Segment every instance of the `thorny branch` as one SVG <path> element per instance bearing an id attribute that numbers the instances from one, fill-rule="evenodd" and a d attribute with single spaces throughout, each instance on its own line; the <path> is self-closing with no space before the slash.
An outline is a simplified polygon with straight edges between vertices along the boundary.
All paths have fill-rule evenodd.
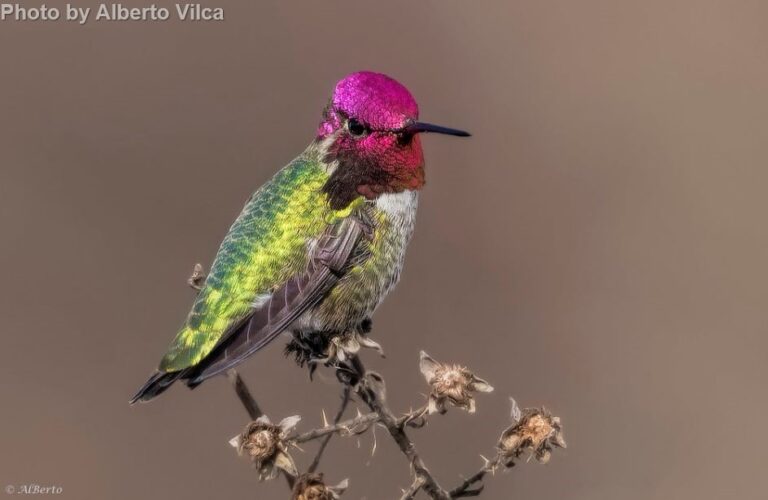
<path id="1" fill-rule="evenodd" d="M 362 434 L 366 431 L 374 424 L 379 421 L 379 416 L 375 413 L 371 412 L 354 418 L 320 428 L 311 430 L 293 437 L 289 437 L 289 441 L 296 443 L 302 443 L 337 433 L 343 436 L 349 436 Z"/>
<path id="2" fill-rule="evenodd" d="M 439 500 L 450 499 L 449 493 L 444 490 L 430 473 L 415 446 L 406 433 L 404 426 L 388 407 L 385 401 L 385 390 L 383 378 L 375 372 L 368 372 L 357 355 L 350 361 L 360 380 L 357 385 L 356 390 L 362 399 L 369 407 L 374 412 L 379 416 L 381 422 L 386 428 L 402 452 L 408 459 L 417 478 L 421 478 L 423 482 L 422 488 L 433 498 Z"/>
<path id="3" fill-rule="evenodd" d="M 447 403 L 474 412 L 475 405 L 472 393 L 476 391 L 487 392 L 493 388 L 464 368 L 456 365 L 442 365 L 422 352 L 421 368 L 431 387 L 429 404 L 397 417 L 387 404 L 384 380 L 378 373 L 367 371 L 358 357 L 351 357 L 345 365 L 337 368 L 353 375 L 344 389 L 341 406 L 332 424 L 301 433 L 281 431 L 293 427 L 300 417 L 289 417 L 278 425 L 271 424 L 275 438 L 276 449 L 286 449 L 307 442 L 320 439 L 322 444 L 306 474 L 298 474 L 289 456 L 281 459 L 284 464 L 275 463 L 275 467 L 292 469 L 290 474 L 283 468 L 286 477 L 293 480 L 293 500 L 302 500 L 310 498 L 337 499 L 346 487 L 346 480 L 335 487 L 324 486 L 322 475 L 315 474 L 324 450 L 332 435 L 353 436 L 362 434 L 377 424 L 384 426 L 409 462 L 414 475 L 412 484 L 402 493 L 401 500 L 413 500 L 422 491 L 434 500 L 448 500 L 480 496 L 484 488 L 483 482 L 487 475 L 502 467 L 512 467 L 516 459 L 526 452 L 544 464 L 548 461 L 553 447 L 565 447 L 560 420 L 544 409 L 528 409 L 521 411 L 513 400 L 512 419 L 513 425 L 502 433 L 493 459 L 487 460 L 480 469 L 451 490 L 443 488 L 427 467 L 406 431 L 408 427 L 417 428 L 425 426 L 427 415 L 447 412 Z M 257 408 L 254 414 L 259 413 L 257 405 L 236 372 L 228 374 L 245 408 Z M 340 421 L 354 391 L 372 411 L 363 415 L 359 412 L 356 417 Z M 238 442 L 240 448 L 251 446 L 251 450 L 262 451 L 264 444 L 254 432 L 250 438 L 246 431 Z M 251 427 L 260 422 L 270 422 L 262 415 Z M 258 466 L 263 467 L 265 462 L 259 462 Z"/>
<path id="4" fill-rule="evenodd" d="M 324 452 L 334 434 L 330 433 L 325 436 L 316 454 L 316 455 L 308 469 L 308 473 L 314 473 L 318 466 Z M 351 388 L 346 384 L 343 389 L 342 402 L 339 410 L 334 420 L 334 424 L 338 424 L 342 417 L 351 399 Z"/>
<path id="5" fill-rule="evenodd" d="M 474 474 L 466 479 L 457 487 L 450 491 L 450 497 L 456 499 L 454 498 L 472 497 L 477 496 L 483 491 L 484 487 L 482 485 L 474 489 L 470 488 L 475 484 L 482 481 L 487 473 L 493 473 L 500 464 L 503 458 L 500 452 L 494 459 L 488 461 Z"/>

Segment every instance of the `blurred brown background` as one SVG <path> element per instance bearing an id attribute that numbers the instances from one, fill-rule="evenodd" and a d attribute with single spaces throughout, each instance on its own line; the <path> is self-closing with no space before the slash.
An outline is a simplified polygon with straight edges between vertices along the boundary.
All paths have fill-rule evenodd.
<path id="1" fill-rule="evenodd" d="M 765 222 L 768 148 L 768 4 L 762 1 L 601 1 L 234 2 L 209 3 L 227 9 L 224 23 L 0 23 L 0 238 L 2 345 L 0 353 L 0 484 L 61 485 L 64 499 L 210 499 L 287 498 L 283 482 L 259 485 L 254 472 L 226 444 L 247 419 L 224 378 L 211 381 L 192 393 L 178 386 L 152 404 L 128 407 L 128 399 L 154 367 L 187 311 L 194 294 L 184 283 L 196 261 L 209 265 L 221 238 L 250 193 L 309 143 L 335 80 L 358 68 L 387 72 L 404 82 L 419 99 L 423 119 L 473 131 L 471 140 L 427 136 L 428 179 L 403 281 L 375 317 L 374 336 L 389 352 L 386 361 L 367 353 L 368 363 L 386 375 L 395 409 L 421 403 L 424 387 L 416 366 L 422 347 L 439 359 L 462 361 L 493 383 L 497 392 L 480 398 L 477 417 L 452 412 L 414 435 L 428 463 L 446 485 L 477 468 L 508 421 L 510 394 L 524 406 L 545 405 L 564 418 L 569 448 L 545 467 L 529 464 L 489 481 L 484 499 L 766 499 L 766 320 L 768 233 Z M 272 418 L 300 413 L 306 428 L 320 424 L 320 409 L 336 411 L 338 386 L 327 372 L 314 382 L 280 355 L 282 341 L 243 365 L 242 373 Z M 370 458 L 371 439 L 335 441 L 323 468 L 332 482 L 351 477 L 348 499 L 394 499 L 409 482 L 407 463 L 380 431 L 377 453 Z"/>

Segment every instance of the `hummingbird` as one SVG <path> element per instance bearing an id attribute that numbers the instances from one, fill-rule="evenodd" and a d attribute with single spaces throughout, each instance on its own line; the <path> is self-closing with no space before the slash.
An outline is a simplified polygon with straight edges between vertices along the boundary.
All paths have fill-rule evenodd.
<path id="1" fill-rule="evenodd" d="M 305 340 L 330 332 L 342 334 L 360 329 L 399 280 L 407 246 L 414 229 L 419 190 L 425 185 L 424 160 L 420 133 L 436 133 L 464 137 L 471 136 L 467 132 L 419 121 L 419 107 L 409 90 L 395 79 L 380 73 L 361 71 L 348 75 L 337 83 L 323 114 L 314 139 L 300 155 L 284 167 L 250 197 L 224 239 L 186 319 L 159 364 L 158 368 L 130 401 L 150 401 L 179 379 L 192 388 L 242 362 L 285 331 Z"/>

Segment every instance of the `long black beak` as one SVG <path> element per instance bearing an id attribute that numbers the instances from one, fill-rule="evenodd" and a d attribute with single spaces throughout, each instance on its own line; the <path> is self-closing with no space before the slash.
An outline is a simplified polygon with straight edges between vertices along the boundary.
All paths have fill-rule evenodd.
<path id="1" fill-rule="evenodd" d="M 405 131 L 412 134 L 424 132 L 438 133 L 443 134 L 462 137 L 469 137 L 472 135 L 465 131 L 422 122 L 414 122 L 406 127 Z"/>

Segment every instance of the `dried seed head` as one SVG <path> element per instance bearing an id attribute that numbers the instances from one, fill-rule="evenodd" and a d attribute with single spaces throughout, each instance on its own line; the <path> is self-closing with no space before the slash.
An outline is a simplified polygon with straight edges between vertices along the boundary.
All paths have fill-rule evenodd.
<path id="1" fill-rule="evenodd" d="M 552 416 L 546 409 L 529 408 L 522 411 L 519 420 L 512 426 L 502 433 L 498 446 L 500 450 L 508 460 L 507 464 L 511 466 L 514 460 L 528 450 L 540 463 L 547 463 L 551 457 L 551 452 L 553 447 L 567 448 L 564 438 L 560 418 Z"/>
<path id="2" fill-rule="evenodd" d="M 279 429 L 275 426 L 262 426 L 250 424 L 244 433 L 242 437 L 238 451 L 242 454 L 246 454 L 255 462 L 267 460 L 273 456 L 277 451 L 277 445 L 279 438 Z"/>
<path id="3" fill-rule="evenodd" d="M 490 392 L 494 389 L 484 380 L 476 376 L 465 367 L 457 365 L 440 364 L 423 351 L 420 355 L 420 369 L 431 388 L 429 399 L 429 413 L 445 413 L 447 401 L 455 406 L 466 409 L 472 414 L 475 410 L 474 392 Z"/>
<path id="4" fill-rule="evenodd" d="M 271 479 L 277 475 L 278 469 L 281 469 L 296 477 L 297 473 L 294 462 L 287 452 L 288 447 L 285 439 L 301 418 L 297 416 L 288 417 L 276 425 L 271 423 L 268 417 L 263 416 L 253 422 L 249 423 L 241 434 L 230 440 L 230 444 L 235 447 L 240 455 L 247 455 L 258 470 L 260 479 Z"/>
<path id="5" fill-rule="evenodd" d="M 357 330 L 353 330 L 337 335 L 332 336 L 326 352 L 327 357 L 324 362 L 335 361 L 344 362 L 358 353 L 362 347 L 374 349 L 382 356 L 384 355 L 383 350 L 380 345 L 365 334 Z"/>
<path id="6" fill-rule="evenodd" d="M 346 479 L 335 486 L 327 486 L 324 482 L 322 474 L 304 474 L 297 479 L 293 492 L 292 500 L 338 500 L 348 486 L 348 482 Z"/>

